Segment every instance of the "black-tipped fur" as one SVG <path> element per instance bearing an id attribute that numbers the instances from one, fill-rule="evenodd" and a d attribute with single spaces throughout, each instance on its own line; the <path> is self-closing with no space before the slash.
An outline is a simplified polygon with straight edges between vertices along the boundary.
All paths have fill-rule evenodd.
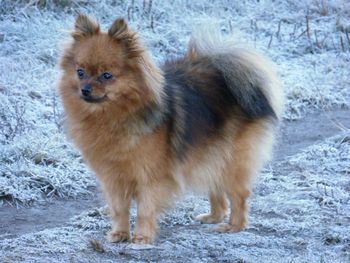
<path id="1" fill-rule="evenodd" d="M 222 75 L 225 79 L 227 86 L 238 104 L 249 119 L 255 119 L 269 117 L 277 117 L 273 109 L 263 91 L 261 87 L 263 80 L 259 76 L 252 66 L 250 68 L 247 64 L 247 61 L 242 61 L 242 58 L 229 54 L 214 55 L 211 59 L 213 65 Z"/>
<path id="2" fill-rule="evenodd" d="M 135 32 L 130 31 L 127 24 L 123 18 L 117 18 L 111 26 L 108 31 L 108 35 L 118 41 L 124 44 L 126 51 L 127 56 L 130 58 L 140 57 L 140 54 L 144 51 L 140 47 L 137 35 Z"/>
<path id="3" fill-rule="evenodd" d="M 239 78 L 236 82 L 232 77 L 228 79 L 219 67 L 217 67 L 211 58 L 202 57 L 195 59 L 189 59 L 185 58 L 168 62 L 163 67 L 166 82 L 165 87 L 167 113 L 170 127 L 170 138 L 175 152 L 178 157 L 183 157 L 189 148 L 197 143 L 203 138 L 207 138 L 215 135 L 219 137 L 226 120 L 236 114 L 238 119 L 245 121 L 249 121 L 261 118 L 265 118 L 276 117 L 272 108 L 263 92 L 259 87 L 245 83 Z"/>
<path id="4" fill-rule="evenodd" d="M 80 38 L 92 36 L 99 33 L 100 29 L 99 24 L 94 20 L 85 15 L 81 14 L 76 18 L 75 26 L 75 30 L 72 34 L 73 38 L 77 40 L 82 39 Z"/>

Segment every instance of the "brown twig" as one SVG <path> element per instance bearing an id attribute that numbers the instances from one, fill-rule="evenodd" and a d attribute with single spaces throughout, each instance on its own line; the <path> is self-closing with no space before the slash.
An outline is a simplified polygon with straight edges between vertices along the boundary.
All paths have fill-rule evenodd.
<path id="1" fill-rule="evenodd" d="M 320 49 L 322 49 L 322 48 L 318 40 L 317 31 L 316 29 L 314 32 L 316 42 L 316 46 Z"/>
<path id="2" fill-rule="evenodd" d="M 337 49 L 333 38 L 331 38 L 334 50 L 336 50 Z"/>
<path id="3" fill-rule="evenodd" d="M 325 36 L 321 43 L 322 49 L 325 45 L 325 42 L 329 35 L 328 34 L 326 35 Z"/>
<path id="4" fill-rule="evenodd" d="M 348 42 L 350 48 L 350 41 L 349 32 L 346 31 L 346 35 Z"/>
<path id="5" fill-rule="evenodd" d="M 134 0 L 132 0 L 131 3 L 131 5 L 129 6 L 127 11 L 128 15 L 128 19 L 130 22 L 133 18 L 134 6 Z"/>
<path id="6" fill-rule="evenodd" d="M 297 27 L 296 23 L 295 25 L 294 23 L 293 31 L 294 32 L 290 33 L 290 41 L 293 41 L 295 39 L 295 35 Z"/>
<path id="7" fill-rule="evenodd" d="M 257 33 L 258 29 L 256 20 L 251 20 L 251 26 L 254 31 L 254 47 L 256 47 Z"/>
<path id="8" fill-rule="evenodd" d="M 299 39 L 300 37 L 306 33 L 306 30 L 304 30 L 295 40 Z"/>
<path id="9" fill-rule="evenodd" d="M 258 30 L 257 21 L 252 19 L 250 21 L 250 26 L 252 30 L 253 28 L 255 32 L 256 31 Z"/>
<path id="10" fill-rule="evenodd" d="M 306 28 L 307 36 L 310 42 L 311 38 L 310 32 L 309 17 L 309 10 L 307 11 L 306 20 Z"/>
<path id="11" fill-rule="evenodd" d="M 151 13 L 152 5 L 153 1 L 151 0 L 149 0 L 148 9 L 147 13 L 150 14 Z"/>
<path id="12" fill-rule="evenodd" d="M 309 44 L 311 51 L 311 53 L 314 53 L 314 49 L 311 37 L 310 21 L 309 14 L 309 10 L 307 10 L 306 21 L 306 32 Z"/>
<path id="13" fill-rule="evenodd" d="M 278 24 L 278 29 L 276 33 L 276 36 L 279 40 L 280 38 L 280 32 L 282 20 L 280 20 Z"/>
<path id="14" fill-rule="evenodd" d="M 273 39 L 273 34 L 271 34 L 269 43 L 268 44 L 268 48 L 269 50 Z"/>
<path id="15" fill-rule="evenodd" d="M 143 0 L 143 12 L 148 15 L 151 13 L 153 1 L 151 0 Z"/>
<path id="16" fill-rule="evenodd" d="M 155 33 L 154 24 L 154 17 L 155 16 L 151 15 L 150 27 L 151 27 L 153 33 Z"/>
<path id="17" fill-rule="evenodd" d="M 342 36 L 340 36 L 340 40 L 342 51 L 345 52 L 345 49 Z"/>

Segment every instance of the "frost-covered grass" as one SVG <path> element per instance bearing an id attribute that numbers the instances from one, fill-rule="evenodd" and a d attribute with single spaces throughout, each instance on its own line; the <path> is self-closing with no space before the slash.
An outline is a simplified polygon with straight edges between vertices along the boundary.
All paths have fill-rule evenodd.
<path id="1" fill-rule="evenodd" d="M 16 140 L 9 145 L 2 145 L 0 148 L 0 203 L 7 202 L 18 204 L 27 204 L 56 196 L 61 197 L 70 197 L 75 198 L 80 195 L 89 194 L 91 189 L 95 189 L 96 183 L 94 177 L 88 172 L 86 167 L 81 158 L 71 146 L 64 141 L 62 134 L 47 131 L 47 133 L 36 134 L 27 133 L 25 138 L 20 138 Z"/>
<path id="2" fill-rule="evenodd" d="M 338 215 L 349 215 L 350 209 L 350 164 L 350 132 L 329 139 L 324 143 L 315 145 L 310 147 L 306 150 L 286 160 L 286 162 L 292 166 L 294 170 L 291 174 L 299 174 L 300 181 L 294 182 L 302 188 L 310 189 L 310 196 L 314 198 L 319 204 L 323 208 L 329 212 Z"/>
<path id="3" fill-rule="evenodd" d="M 223 33 L 238 35 L 243 43 L 250 43 L 275 61 L 285 87 L 286 99 L 285 119 L 301 118 L 310 111 L 338 107 L 350 107 L 350 76 L 348 66 L 350 61 L 349 16 L 349 3 L 345 1 L 310 0 L 302 2 L 292 1 L 231 1 L 227 0 L 197 1 L 178 0 L 174 1 L 117 1 L 49 0 L 19 1 L 0 0 L 0 130 L 1 171 L 0 198 L 25 203 L 33 201 L 45 200 L 46 196 L 77 196 L 88 191 L 89 186 L 94 184 L 93 179 L 80 162 L 79 156 L 65 140 L 62 130 L 62 107 L 55 91 L 59 74 L 57 63 L 64 41 L 68 34 L 65 30 L 73 27 L 75 15 L 79 12 L 87 13 L 96 16 L 105 30 L 117 16 L 122 16 L 128 19 L 131 26 L 139 32 L 159 63 L 165 59 L 183 54 L 191 31 L 197 24 L 216 23 Z M 57 164 L 34 162 L 33 157 L 43 155 Z"/>

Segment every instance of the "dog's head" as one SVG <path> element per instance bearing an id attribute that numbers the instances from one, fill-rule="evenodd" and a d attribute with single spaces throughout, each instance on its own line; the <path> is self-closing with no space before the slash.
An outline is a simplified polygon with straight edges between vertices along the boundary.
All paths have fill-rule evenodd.
<path id="1" fill-rule="evenodd" d="M 117 107 L 125 111 L 130 111 L 142 105 L 152 97 L 157 97 L 154 86 L 159 86 L 161 81 L 161 76 L 151 61 L 146 57 L 145 52 L 140 44 L 136 33 L 130 30 L 126 22 L 122 18 L 116 19 L 107 32 L 102 32 L 98 23 L 85 15 L 79 15 L 76 20 L 75 24 L 75 28 L 72 33 L 73 41 L 65 51 L 61 61 L 61 67 L 63 70 L 63 76 L 60 87 L 60 91 L 64 99 L 68 98 L 78 104 L 85 108 L 98 109 L 102 109 L 110 106 Z"/>

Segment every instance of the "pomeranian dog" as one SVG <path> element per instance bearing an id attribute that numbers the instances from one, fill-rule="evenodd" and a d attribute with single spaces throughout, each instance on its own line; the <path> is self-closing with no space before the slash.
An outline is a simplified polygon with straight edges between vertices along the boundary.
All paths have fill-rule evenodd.
<path id="1" fill-rule="evenodd" d="M 66 48 L 61 59 L 62 76 L 58 87 L 64 106 L 68 131 L 89 165 L 96 173 L 109 206 L 113 227 L 106 237 L 112 242 L 128 241 L 140 244 L 152 243 L 156 237 L 158 217 L 186 187 L 209 194 L 211 211 L 196 218 L 201 222 L 210 224 L 217 223 L 216 230 L 220 232 L 235 232 L 243 230 L 247 223 L 247 200 L 251 191 L 251 181 L 269 157 L 277 124 L 282 112 L 282 94 L 279 82 L 270 63 L 261 56 L 250 50 L 237 47 L 233 42 L 205 32 L 192 36 L 187 53 L 181 58 L 170 60 L 158 67 L 147 53 L 135 32 L 131 30 L 123 19 L 117 19 L 106 32 L 101 32 L 98 22 L 84 15 L 79 15 L 76 20 L 71 42 Z M 133 200 L 137 202 L 137 218 L 134 231 L 130 235 L 130 207 Z M 222 223 L 229 207 L 230 213 L 227 220 Z"/>

